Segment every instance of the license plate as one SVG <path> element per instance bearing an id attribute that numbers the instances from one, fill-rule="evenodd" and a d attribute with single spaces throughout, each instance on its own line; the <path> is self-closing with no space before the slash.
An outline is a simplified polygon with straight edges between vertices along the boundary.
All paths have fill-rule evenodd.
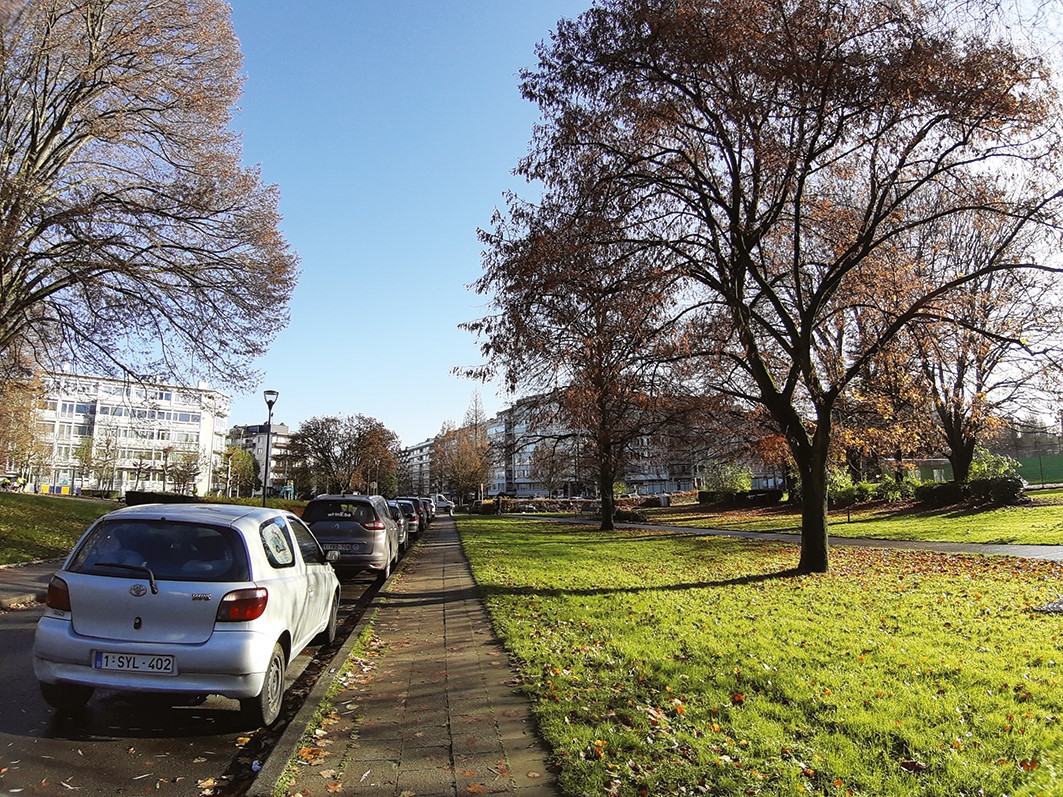
<path id="1" fill-rule="evenodd" d="M 117 671 L 140 672 L 151 674 L 162 674 L 171 675 L 176 674 L 173 656 L 141 654 L 128 654 L 103 651 L 96 651 L 93 665 L 94 669 Z"/>
<path id="2" fill-rule="evenodd" d="M 334 543 L 323 545 L 324 550 L 334 550 L 342 552 L 358 551 L 360 544 Z"/>

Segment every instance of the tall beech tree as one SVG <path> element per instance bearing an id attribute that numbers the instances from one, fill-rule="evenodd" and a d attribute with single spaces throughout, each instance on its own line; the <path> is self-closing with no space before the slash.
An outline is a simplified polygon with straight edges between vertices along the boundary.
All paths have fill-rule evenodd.
<path id="1" fill-rule="evenodd" d="M 124 372 L 137 377 L 188 380 L 203 375 L 235 388 L 256 382 L 249 365 L 287 323 L 288 300 L 296 280 L 296 258 L 279 231 L 278 191 L 262 182 L 257 169 L 242 167 L 240 139 L 229 127 L 242 84 L 238 44 L 230 22 L 231 9 L 221 0 L 11 0 L 0 7 L 0 357 L 63 360 L 103 373 Z"/>
<path id="2" fill-rule="evenodd" d="M 1055 211 L 1059 181 L 1051 155 L 1057 149 L 1057 90 L 1046 64 L 1018 44 L 986 32 L 970 2 L 863 0 L 601 0 L 576 20 L 563 20 L 538 52 L 539 66 L 523 74 L 523 94 L 540 107 L 542 117 L 519 173 L 542 184 L 544 194 L 569 192 L 573 174 L 599 173 L 598 190 L 625 197 L 624 229 L 630 239 L 667 253 L 698 293 L 717 334 L 705 383 L 764 408 L 790 448 L 801 482 L 803 501 L 800 571 L 828 570 L 827 469 L 834 407 L 871 359 L 929 305 L 993 272 L 1037 265 L 993 262 L 966 274 L 929 279 L 903 251 L 904 237 L 925 223 L 978 211 L 1001 214 L 1017 229 Z M 981 191 L 986 176 L 1005 178 L 1004 202 Z M 939 204 L 919 202 L 931 190 Z M 523 286 L 497 285 L 502 293 Z"/>

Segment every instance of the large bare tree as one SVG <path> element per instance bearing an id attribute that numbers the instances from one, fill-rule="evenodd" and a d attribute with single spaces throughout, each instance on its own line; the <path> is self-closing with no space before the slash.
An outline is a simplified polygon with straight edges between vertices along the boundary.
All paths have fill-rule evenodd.
<path id="1" fill-rule="evenodd" d="M 971 273 L 929 281 L 902 249 L 911 230 L 940 218 L 979 211 L 999 214 L 1017 228 L 1047 219 L 1059 198 L 1056 168 L 1058 101 L 1049 66 L 1034 54 L 994 34 L 971 14 L 977 2 L 863 0 L 601 0 L 576 20 L 564 20 L 539 51 L 539 66 L 524 75 L 523 90 L 544 115 L 519 173 L 544 184 L 546 193 L 568 190 L 571 174 L 597 167 L 612 192 L 625 194 L 627 234 L 669 253 L 697 291 L 713 333 L 702 378 L 707 388 L 763 408 L 788 444 L 801 480 L 803 507 L 800 571 L 828 570 L 827 464 L 835 405 L 884 345 L 937 299 L 993 271 L 1040 266 L 1036 263 L 990 263 Z M 982 187 L 995 175 L 1002 188 L 988 197 Z M 931 190 L 940 203 L 919 202 Z"/>
<path id="2" fill-rule="evenodd" d="M 278 190 L 263 183 L 257 169 L 242 166 L 239 136 L 230 128 L 231 112 L 241 91 L 240 56 L 227 4 L 218 0 L 13 0 L 0 4 L 0 358 L 65 360 L 105 373 L 120 371 L 139 377 L 191 380 L 198 374 L 235 387 L 256 379 L 248 367 L 287 322 L 288 300 L 296 279 L 296 258 L 279 231 Z"/>

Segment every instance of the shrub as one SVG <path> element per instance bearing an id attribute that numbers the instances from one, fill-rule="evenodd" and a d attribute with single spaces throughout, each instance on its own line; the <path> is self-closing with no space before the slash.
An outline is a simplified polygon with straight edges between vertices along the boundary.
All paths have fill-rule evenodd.
<path id="1" fill-rule="evenodd" d="M 874 497 L 878 500 L 890 502 L 897 502 L 914 498 L 916 488 L 921 484 L 919 480 L 906 474 L 902 479 L 898 480 L 895 475 L 889 474 L 883 476 L 882 480 L 875 486 Z"/>
<path id="2" fill-rule="evenodd" d="M 648 522 L 646 515 L 636 510 L 622 509 L 614 510 L 614 521 L 623 522 L 644 523 Z"/>
<path id="3" fill-rule="evenodd" d="M 1001 479 L 1018 479 L 1020 464 L 1017 460 L 1006 455 L 998 455 L 990 452 L 982 446 L 976 446 L 968 477 L 969 484 L 978 481 Z"/>
<path id="4" fill-rule="evenodd" d="M 735 494 L 749 491 L 752 486 L 752 475 L 749 469 L 735 464 L 719 462 L 702 465 L 701 472 L 702 483 L 706 491 L 716 493 Z"/>
<path id="5" fill-rule="evenodd" d="M 986 478 L 969 481 L 966 486 L 968 494 L 975 500 L 986 501 L 997 504 L 1014 504 L 1019 503 L 1025 498 L 1025 481 L 1016 477 L 998 477 L 996 478 Z"/>
<path id="6" fill-rule="evenodd" d="M 945 506 L 963 501 L 966 496 L 965 486 L 954 482 L 926 482 L 916 486 L 914 494 L 916 499 L 932 506 Z"/>

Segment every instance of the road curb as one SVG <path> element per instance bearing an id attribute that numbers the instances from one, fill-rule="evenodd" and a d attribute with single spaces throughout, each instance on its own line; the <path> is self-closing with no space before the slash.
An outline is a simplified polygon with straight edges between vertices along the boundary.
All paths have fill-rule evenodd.
<path id="1" fill-rule="evenodd" d="M 39 573 L 41 578 L 48 576 L 40 586 L 29 583 L 16 586 L 14 591 L 4 591 L 0 596 L 0 610 L 9 610 L 23 605 L 44 602 L 47 597 L 47 582 L 50 578 L 63 564 L 64 559 L 45 559 L 0 565 L 0 573 L 9 578 L 11 574 L 25 567 L 26 571 Z M 29 578 L 27 582 L 38 580 L 37 578 Z"/>

